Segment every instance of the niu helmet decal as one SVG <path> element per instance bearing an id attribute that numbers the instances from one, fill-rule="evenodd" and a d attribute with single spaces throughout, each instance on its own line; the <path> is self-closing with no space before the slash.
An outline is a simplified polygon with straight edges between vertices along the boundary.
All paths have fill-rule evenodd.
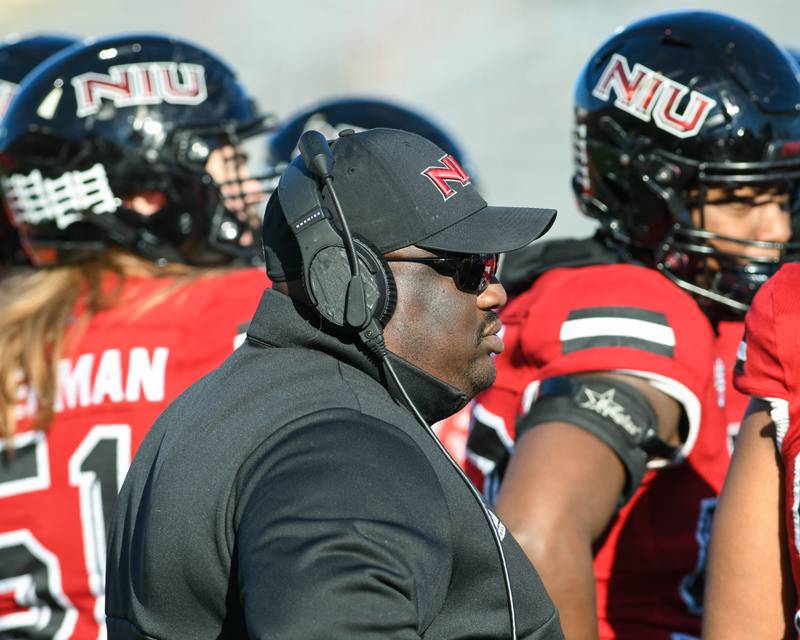
<path id="1" fill-rule="evenodd" d="M 638 63 L 634 64 L 632 70 L 625 56 L 613 54 L 592 93 L 596 98 L 608 102 L 612 91 L 616 97 L 614 106 L 646 122 L 653 121 L 657 127 L 679 138 L 689 138 L 697 135 L 711 110 L 716 104 L 715 100 L 668 78 Z M 678 106 L 688 93 L 689 100 L 682 113 L 678 113 Z"/>
<path id="2" fill-rule="evenodd" d="M 77 107 L 77 116 L 82 118 L 98 113 L 103 99 L 111 100 L 118 107 L 122 107 L 166 103 L 171 104 L 198 105 L 207 99 L 207 89 L 205 79 L 205 70 L 201 65 L 186 63 L 164 62 L 148 62 L 108 67 L 108 75 L 91 72 L 74 77 L 71 81 L 76 93 Z"/>

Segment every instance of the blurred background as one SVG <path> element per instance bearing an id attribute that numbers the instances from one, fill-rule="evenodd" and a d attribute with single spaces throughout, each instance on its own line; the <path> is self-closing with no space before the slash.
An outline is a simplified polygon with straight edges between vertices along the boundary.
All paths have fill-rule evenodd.
<path id="1" fill-rule="evenodd" d="M 473 2 L 462 0 L 334 0 L 0 0 L 0 35 L 46 30 L 90 36 L 132 30 L 157 30 L 181 36 L 205 45 L 229 61 L 264 109 L 285 117 L 313 100 L 339 94 L 369 94 L 400 101 L 427 113 L 455 135 L 469 154 L 484 196 L 493 204 L 550 206 L 560 210 L 554 233 L 562 236 L 587 235 L 594 226 L 576 210 L 571 193 L 571 87 L 585 60 L 599 44 L 619 26 L 656 12 L 687 8 L 686 3 L 625 0 L 608 3 L 595 0 L 509 0 Z M 800 45 L 800 13 L 797 0 L 719 0 L 694 2 L 690 7 L 728 12 L 756 24 L 783 45 Z"/>

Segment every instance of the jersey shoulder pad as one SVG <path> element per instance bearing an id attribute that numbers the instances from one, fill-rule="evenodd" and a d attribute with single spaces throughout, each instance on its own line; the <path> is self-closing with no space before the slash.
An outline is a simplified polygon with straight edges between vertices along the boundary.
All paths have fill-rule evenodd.
<path id="1" fill-rule="evenodd" d="M 712 369 L 715 347 L 713 330 L 705 315 L 691 297 L 655 270 L 628 264 L 618 264 L 554 270 L 542 276 L 528 292 L 513 302 L 524 308 L 525 314 L 516 308 L 520 348 L 523 360 L 539 368 L 542 376 L 567 375 L 589 371 L 625 370 L 653 373 L 675 379 L 696 388 L 703 384 L 701 372 Z"/>
<path id="2" fill-rule="evenodd" d="M 745 326 L 745 337 L 737 354 L 737 362 L 734 374 L 734 383 L 737 389 L 746 394 L 762 397 L 787 399 L 792 389 L 796 388 L 795 372 L 800 364 L 800 346 L 796 337 L 800 334 L 800 301 L 796 293 L 800 287 L 800 264 L 786 264 L 758 292 L 746 317 Z"/>
<path id="3" fill-rule="evenodd" d="M 516 295 L 529 288 L 538 277 L 550 270 L 557 268 L 576 268 L 586 266 L 604 264 L 615 264 L 620 262 L 619 256 L 595 238 L 574 239 L 568 238 L 534 243 L 506 255 L 503 261 L 500 276 L 501 282 L 509 295 Z"/>
<path id="4" fill-rule="evenodd" d="M 223 305 L 232 305 L 237 308 L 245 305 L 254 311 L 253 300 L 257 304 L 263 292 L 271 284 L 263 270 L 255 268 L 233 270 L 229 272 L 198 279 L 190 293 L 195 297 L 199 308 L 219 307 Z"/>
<path id="5" fill-rule="evenodd" d="M 198 291 L 198 309 L 201 314 L 199 330 L 204 331 L 213 331 L 212 324 L 216 324 L 216 330 L 223 333 L 222 337 L 226 342 L 233 338 L 234 346 L 238 346 L 244 341 L 247 329 L 254 314 L 264 291 L 271 284 L 262 268 L 249 268 L 235 270 L 210 280 L 208 285 Z"/>
<path id="6" fill-rule="evenodd" d="M 212 272 L 186 278 L 150 278 L 132 284 L 135 297 L 126 307 L 113 311 L 117 315 L 129 314 L 131 319 L 126 321 L 132 331 L 161 333 L 173 335 L 175 341 L 184 344 L 190 341 L 196 351 L 211 350 L 228 355 L 234 346 L 240 343 L 256 309 L 265 287 L 269 285 L 269 280 L 261 269 L 249 268 L 217 273 Z"/>

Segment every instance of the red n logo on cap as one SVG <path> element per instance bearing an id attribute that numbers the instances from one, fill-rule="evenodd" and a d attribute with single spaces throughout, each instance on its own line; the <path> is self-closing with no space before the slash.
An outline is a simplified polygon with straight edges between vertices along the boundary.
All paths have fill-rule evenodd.
<path id="1" fill-rule="evenodd" d="M 447 182 L 454 181 L 459 183 L 463 186 L 470 184 L 470 178 L 452 155 L 448 154 L 438 160 L 444 166 L 430 166 L 420 173 L 427 177 L 436 187 L 442 195 L 445 201 L 457 193 Z"/>

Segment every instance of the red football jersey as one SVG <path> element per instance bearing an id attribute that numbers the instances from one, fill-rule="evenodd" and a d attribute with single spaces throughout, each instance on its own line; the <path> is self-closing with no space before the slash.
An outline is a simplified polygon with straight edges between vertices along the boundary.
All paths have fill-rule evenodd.
<path id="1" fill-rule="evenodd" d="M 729 462 L 728 434 L 734 432 L 747 400 L 730 389 L 729 374 L 742 333 L 742 323 L 722 323 L 717 334 L 693 298 L 652 268 L 621 264 L 551 270 L 537 279 L 532 287 L 503 309 L 505 352 L 496 359 L 498 375 L 494 386 L 479 396 L 474 407 L 467 462 L 471 475 L 491 501 L 495 495 L 513 447 L 516 419 L 535 402 L 540 382 L 550 377 L 608 370 L 643 378 L 683 404 L 688 423 L 683 445 L 676 459 L 667 465 L 649 469 L 636 493 L 617 513 L 596 546 L 594 563 L 600 638 L 676 640 L 700 635 L 705 558 L 711 519 Z"/>
<path id="2" fill-rule="evenodd" d="M 471 415 L 471 406 L 467 405 L 459 411 L 451 416 L 433 425 L 433 428 L 438 438 L 448 450 L 452 457 L 460 466 L 464 467 L 466 458 L 466 447 Z"/>
<path id="3" fill-rule="evenodd" d="M 770 412 L 776 427 L 776 444 L 785 472 L 785 515 L 792 572 L 796 590 L 800 595 L 800 496 L 800 466 L 797 462 L 800 451 L 800 394 L 798 390 L 800 371 L 800 278 L 800 264 L 787 263 L 760 289 L 746 317 L 746 329 L 734 375 L 734 382 L 738 391 L 767 400 L 771 406 Z M 795 614 L 795 627 L 800 632 L 800 610 Z"/>
<path id="4" fill-rule="evenodd" d="M 78 321 L 67 331 L 67 346 L 58 364 L 55 419 L 47 431 L 32 431 L 28 417 L 37 402 L 20 390 L 19 427 L 11 460 L 0 458 L 0 637 L 95 639 L 104 636 L 104 590 L 107 528 L 116 498 L 133 455 L 152 423 L 169 402 L 196 380 L 222 362 L 242 338 L 268 280 L 262 269 L 243 269 L 216 275 L 201 276 L 181 286 L 173 278 L 127 278 L 117 306 L 94 316 L 85 328 Z M 0 438 L 0 451 L 8 445 Z"/>

